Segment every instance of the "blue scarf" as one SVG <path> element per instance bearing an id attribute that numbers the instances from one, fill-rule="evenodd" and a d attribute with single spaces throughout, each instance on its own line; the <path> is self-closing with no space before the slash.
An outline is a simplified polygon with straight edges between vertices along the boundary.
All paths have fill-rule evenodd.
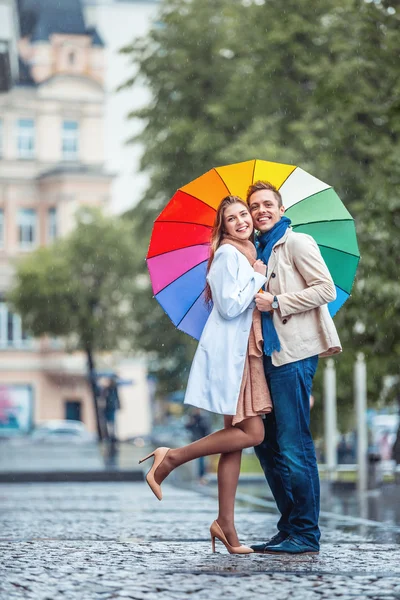
<path id="1" fill-rule="evenodd" d="M 256 239 L 257 256 L 267 265 L 273 248 L 273 247 L 284 235 L 291 224 L 291 220 L 284 216 L 269 231 L 259 235 Z M 274 351 L 280 352 L 280 343 L 273 321 L 272 314 L 268 312 L 261 312 L 262 318 L 262 328 L 264 343 L 264 355 L 271 356 Z"/>

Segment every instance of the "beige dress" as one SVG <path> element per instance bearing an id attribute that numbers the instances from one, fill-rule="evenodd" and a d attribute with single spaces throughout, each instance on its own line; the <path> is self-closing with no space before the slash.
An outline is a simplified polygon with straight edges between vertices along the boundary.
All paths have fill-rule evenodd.
<path id="1" fill-rule="evenodd" d="M 263 359 L 249 354 L 249 349 L 248 349 L 245 363 L 243 377 L 237 407 L 237 411 L 232 420 L 232 425 L 235 425 L 246 419 L 254 416 L 271 413 L 273 407 L 269 389 L 266 382 L 263 364 Z"/>

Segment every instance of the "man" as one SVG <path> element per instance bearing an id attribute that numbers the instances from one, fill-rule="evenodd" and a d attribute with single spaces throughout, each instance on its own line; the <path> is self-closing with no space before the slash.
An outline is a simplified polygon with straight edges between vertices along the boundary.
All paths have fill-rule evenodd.
<path id="1" fill-rule="evenodd" d="M 256 239 L 258 256 L 267 266 L 267 279 L 264 292 L 256 294 L 256 305 L 261 312 L 264 340 L 264 369 L 275 409 L 264 420 L 266 436 L 263 443 L 254 448 L 281 514 L 278 524 L 278 533 L 269 541 L 251 547 L 257 552 L 294 554 L 319 551 L 320 530 L 318 526 L 320 495 L 318 472 L 314 446 L 309 426 L 311 388 L 319 356 L 328 356 L 341 351 L 340 341 L 326 305 L 336 298 L 336 290 L 328 269 L 313 238 L 305 234 L 293 232 L 290 228 L 290 220 L 285 217 L 281 195 L 272 184 L 259 180 L 248 189 L 247 201 L 255 228 L 259 233 Z"/>

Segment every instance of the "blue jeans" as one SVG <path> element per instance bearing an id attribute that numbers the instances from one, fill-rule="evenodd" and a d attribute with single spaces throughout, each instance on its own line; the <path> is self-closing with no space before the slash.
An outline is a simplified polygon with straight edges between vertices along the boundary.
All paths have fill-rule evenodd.
<path id="1" fill-rule="evenodd" d="M 310 418 L 310 397 L 313 379 L 318 363 L 318 355 L 278 367 L 272 365 L 271 357 L 264 356 L 264 368 L 274 407 L 273 411 L 264 418 L 265 439 L 255 450 L 281 515 L 278 525 L 279 531 L 294 535 L 314 548 L 319 549 L 320 531 L 318 525 L 320 498 L 319 480 L 315 450 L 309 426 Z"/>

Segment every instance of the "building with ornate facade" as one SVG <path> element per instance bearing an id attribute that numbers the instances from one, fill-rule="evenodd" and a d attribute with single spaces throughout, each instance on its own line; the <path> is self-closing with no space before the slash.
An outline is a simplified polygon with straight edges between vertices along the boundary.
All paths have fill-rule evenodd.
<path id="1" fill-rule="evenodd" d="M 57 341 L 32 339 L 24 332 L 20 317 L 12 313 L 6 303 L 6 293 L 12 284 L 16 261 L 26 253 L 68 234 L 74 226 L 74 216 L 78 206 L 93 205 L 107 208 L 110 202 L 112 177 L 105 167 L 104 114 L 106 101 L 105 88 L 104 43 L 97 30 L 87 24 L 81 0 L 19 0 L 17 4 L 9 0 L 0 0 L 0 14 L 7 17 L 5 32 L 0 29 L 0 58 L 2 86 L 0 90 L 0 428 L 15 427 L 26 431 L 34 422 L 55 418 L 77 418 L 83 420 L 90 430 L 95 430 L 95 417 L 87 381 L 84 357 L 80 353 L 67 354 Z M 149 425 L 148 396 L 145 365 L 141 361 L 128 359 L 117 364 L 111 357 L 109 366 L 116 367 L 119 374 L 134 381 L 123 390 L 120 430 L 121 438 L 148 430 Z M 141 407 L 132 401 L 132 397 L 141 398 Z"/>

